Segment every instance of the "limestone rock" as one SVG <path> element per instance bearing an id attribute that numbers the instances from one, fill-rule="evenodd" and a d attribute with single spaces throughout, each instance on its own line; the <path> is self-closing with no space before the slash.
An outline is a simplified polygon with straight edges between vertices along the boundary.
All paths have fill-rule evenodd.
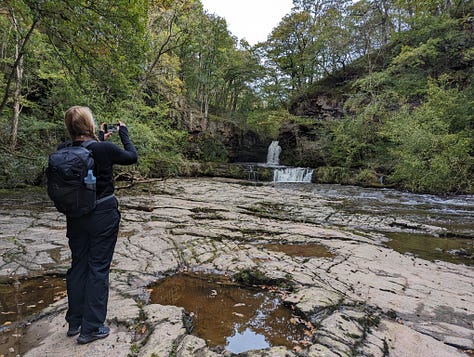
<path id="1" fill-rule="evenodd" d="M 144 306 L 143 311 L 147 317 L 147 321 L 152 325 L 152 331 L 147 342 L 139 351 L 139 356 L 150 356 L 154 354 L 157 356 L 169 356 L 174 348 L 175 341 L 182 335 L 186 333 L 183 321 L 183 317 L 184 309 L 173 306 L 166 306 L 155 304 Z"/>
<path id="2" fill-rule="evenodd" d="M 426 260 L 407 254 L 401 254 L 384 246 L 385 232 L 443 233 L 444 229 L 430 222 L 385 214 L 344 210 L 342 200 L 326 198 L 312 190 L 296 190 L 271 185 L 249 186 L 234 180 L 212 179 L 170 179 L 118 192 L 123 217 L 111 269 L 110 282 L 111 290 L 107 322 L 111 327 L 110 337 L 82 346 L 64 335 L 67 328 L 64 318 L 67 299 L 63 299 L 24 321 L 32 321 L 21 340 L 24 356 L 84 356 L 91 357 L 114 356 L 167 356 L 173 352 L 178 357 L 193 355 L 207 357 L 232 355 L 223 347 L 209 348 L 203 339 L 188 334 L 183 321 L 183 308 L 149 304 L 148 285 L 160 278 L 181 271 L 214 271 L 232 276 L 245 268 L 257 271 L 267 278 L 292 287 L 291 292 L 277 288 L 288 306 L 292 306 L 317 328 L 309 345 L 300 354 L 311 356 L 350 356 L 354 353 L 366 356 L 382 357 L 388 352 L 393 356 L 467 356 L 461 350 L 474 349 L 474 302 L 472 298 L 474 275 L 473 266 Z M 65 230 L 65 219 L 49 204 L 42 205 L 40 210 L 26 206 L 15 207 L 0 198 L 0 281 L 45 274 L 64 274 L 69 264 L 70 255 Z M 299 257 L 262 248 L 262 243 L 283 244 L 321 244 L 334 253 L 333 257 Z M 249 356 L 291 356 L 299 353 L 280 346 L 274 346 L 266 350 L 247 352 Z"/>

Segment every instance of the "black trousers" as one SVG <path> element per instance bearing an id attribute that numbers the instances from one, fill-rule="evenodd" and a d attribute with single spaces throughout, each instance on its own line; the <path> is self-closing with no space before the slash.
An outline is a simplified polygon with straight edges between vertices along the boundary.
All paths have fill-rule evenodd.
<path id="1" fill-rule="evenodd" d="M 66 321 L 73 327 L 81 326 L 81 334 L 88 334 L 103 326 L 106 317 L 109 291 L 109 275 L 110 267 L 119 229 L 120 216 L 116 199 L 112 198 L 99 204 L 94 211 L 87 215 L 76 218 L 67 217 L 67 235 L 72 256 L 72 264 L 66 276 L 68 299 L 68 310 L 66 314 Z"/>

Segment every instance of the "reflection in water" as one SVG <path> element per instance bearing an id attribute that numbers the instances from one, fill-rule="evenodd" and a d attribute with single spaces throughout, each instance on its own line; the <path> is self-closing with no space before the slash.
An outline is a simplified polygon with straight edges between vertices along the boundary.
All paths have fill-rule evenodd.
<path id="1" fill-rule="evenodd" d="M 28 350 L 29 346 L 25 346 L 22 340 L 24 331 L 24 327 L 19 324 L 26 318 L 43 309 L 54 302 L 66 296 L 66 283 L 64 278 L 52 277 L 40 277 L 20 280 L 16 279 L 12 279 L 9 283 L 0 284 L 0 304 L 1 308 L 0 321 L 0 356 L 17 356 L 22 352 Z"/>
<path id="2" fill-rule="evenodd" d="M 233 335 L 226 338 L 226 348 L 230 351 L 234 353 L 240 353 L 249 350 L 248 346 L 252 346 L 252 349 L 264 349 L 270 347 L 264 336 L 253 332 L 250 328 L 246 328 L 243 332 L 239 332 L 237 328 L 236 328 Z"/>
<path id="3" fill-rule="evenodd" d="M 0 284 L 0 304 L 1 308 L 0 325 L 4 325 L 7 322 L 13 322 L 21 320 L 25 317 L 43 309 L 55 301 L 65 296 L 66 283 L 64 278 L 50 277 L 42 277 L 40 278 L 33 278 L 21 280 L 10 279 L 13 280 L 8 283 Z"/>
<path id="4" fill-rule="evenodd" d="M 223 345 L 230 351 L 235 353 L 274 346 L 285 346 L 291 348 L 295 346 L 295 341 L 305 341 L 305 326 L 299 318 L 292 315 L 291 310 L 283 307 L 279 296 L 270 292 L 255 291 L 243 288 L 232 283 L 224 276 L 212 275 L 178 274 L 152 284 L 151 302 L 166 305 L 174 305 L 182 307 L 188 312 L 193 314 L 193 334 L 205 339 L 211 347 Z"/>
<path id="5" fill-rule="evenodd" d="M 414 254 L 424 259 L 431 260 L 441 260 L 453 263 L 463 263 L 467 265 L 474 265 L 474 241 L 471 239 L 449 238 L 441 238 L 427 235 L 404 233 L 385 233 L 391 240 L 385 244 L 395 250 L 403 254 L 409 252 Z"/>

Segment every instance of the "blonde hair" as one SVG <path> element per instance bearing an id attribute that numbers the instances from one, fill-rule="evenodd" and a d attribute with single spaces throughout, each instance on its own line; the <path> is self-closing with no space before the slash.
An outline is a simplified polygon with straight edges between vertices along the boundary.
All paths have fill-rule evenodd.
<path id="1" fill-rule="evenodd" d="M 98 140 L 98 139 L 95 133 L 95 121 L 93 117 L 92 112 L 89 107 L 81 106 L 73 106 L 66 111 L 64 120 L 65 124 L 70 136 L 73 140 L 81 136 L 85 136 L 93 139 Z"/>

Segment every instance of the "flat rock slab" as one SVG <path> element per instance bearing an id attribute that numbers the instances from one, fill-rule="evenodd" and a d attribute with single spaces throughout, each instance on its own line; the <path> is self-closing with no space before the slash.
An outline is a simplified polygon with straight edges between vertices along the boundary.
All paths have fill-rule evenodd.
<path id="1" fill-rule="evenodd" d="M 118 192 L 123 219 L 111 271 L 111 292 L 108 317 L 111 333 L 110 337 L 82 346 L 66 336 L 65 313 L 67 298 L 61 300 L 34 316 L 21 341 L 26 350 L 25 356 L 232 356 L 223 348 L 209 348 L 204 340 L 189 333 L 186 311 L 179 307 L 148 304 L 147 285 L 162 277 L 186 270 L 212 271 L 232 275 L 244 270 L 259 271 L 270 281 L 286 282 L 294 290 L 285 293 L 285 301 L 317 327 L 309 345 L 292 351 L 278 345 L 266 350 L 245 352 L 247 356 L 444 356 L 468 356 L 467 351 L 474 349 L 474 268 L 437 261 L 433 262 L 398 253 L 382 245 L 384 234 L 394 226 L 422 230 L 427 233 L 440 231 L 438 227 L 387 217 L 370 217 L 367 213 L 350 216 L 337 210 L 337 205 L 311 192 L 300 195 L 288 188 L 243 185 L 238 181 L 210 179 L 169 179 Z M 35 204 L 12 206 L 10 201 L 0 201 L 0 280 L 47 274 L 64 274 L 69 265 L 70 254 L 65 236 L 65 220 L 54 209 L 44 196 L 34 197 Z M 285 244 L 321 244 L 333 253 L 334 257 L 299 257 L 264 249 L 262 243 Z"/>

